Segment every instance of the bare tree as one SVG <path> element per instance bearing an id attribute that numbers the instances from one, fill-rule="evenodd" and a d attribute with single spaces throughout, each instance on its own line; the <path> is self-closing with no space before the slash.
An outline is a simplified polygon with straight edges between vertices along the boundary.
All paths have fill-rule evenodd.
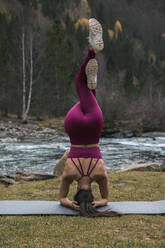
<path id="1" fill-rule="evenodd" d="M 42 25 L 43 22 L 41 21 L 42 17 L 40 12 L 33 10 L 29 8 L 29 9 L 24 10 L 27 12 L 23 14 L 22 33 L 21 37 L 22 51 L 22 87 L 23 91 L 22 98 L 22 119 L 23 123 L 27 123 L 28 117 L 28 116 L 30 109 L 32 97 L 32 93 L 33 85 L 39 81 L 41 73 L 42 67 L 40 63 L 40 62 L 43 55 L 44 48 L 43 50 L 45 34 L 48 28 L 50 27 L 51 23 L 46 20 L 44 21 L 44 25 Z"/>

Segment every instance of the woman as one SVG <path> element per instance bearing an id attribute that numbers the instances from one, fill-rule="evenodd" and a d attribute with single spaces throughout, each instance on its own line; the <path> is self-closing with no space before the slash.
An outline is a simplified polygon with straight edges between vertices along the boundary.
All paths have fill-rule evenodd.
<path id="1" fill-rule="evenodd" d="M 76 78 L 76 89 L 80 101 L 72 107 L 66 116 L 64 124 L 66 131 L 70 138 L 71 148 L 67 158 L 62 177 L 62 180 L 60 188 L 60 200 L 61 204 L 79 211 L 81 215 L 88 216 L 116 216 L 121 214 L 111 211 L 99 212 L 94 208 L 107 205 L 108 199 L 108 183 L 107 174 L 99 147 L 99 141 L 103 124 L 103 119 L 102 112 L 96 100 L 96 90 L 98 65 L 95 57 L 96 53 L 102 50 L 104 46 L 102 36 L 102 28 L 100 23 L 95 19 L 93 18 L 89 20 L 89 49 L 87 54 L 81 65 L 80 70 Z M 78 183 L 77 192 L 73 201 L 69 200 L 67 197 L 70 185 L 75 179 Z M 94 199 L 91 190 L 91 183 L 94 181 L 98 183 L 101 196 L 100 201 L 94 201 Z"/>

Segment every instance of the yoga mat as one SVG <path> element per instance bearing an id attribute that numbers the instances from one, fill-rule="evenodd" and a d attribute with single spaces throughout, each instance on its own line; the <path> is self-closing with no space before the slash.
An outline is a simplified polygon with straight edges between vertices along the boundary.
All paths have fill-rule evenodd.
<path id="1" fill-rule="evenodd" d="M 26 201 L 12 200 L 2 200 L 4 201 L 0 201 L 0 215 L 78 215 L 78 212 L 73 210 L 72 209 L 61 206 L 59 202 L 57 201 L 30 201 L 24 200 Z M 111 210 L 120 212 L 124 214 L 165 214 L 165 200 L 162 200 L 158 201 L 133 201 L 113 202 L 109 202 L 108 205 L 103 207 L 97 208 L 100 211 L 111 209 Z"/>

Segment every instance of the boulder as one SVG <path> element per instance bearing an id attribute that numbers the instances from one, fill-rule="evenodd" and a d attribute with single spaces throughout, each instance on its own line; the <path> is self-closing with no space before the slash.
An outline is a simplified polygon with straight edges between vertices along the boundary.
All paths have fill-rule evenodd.
<path id="1" fill-rule="evenodd" d="M 0 178 L 5 178 L 6 176 L 5 175 L 0 173 Z"/>
<path id="2" fill-rule="evenodd" d="M 61 176 L 63 172 L 65 165 L 66 159 L 67 161 L 67 156 L 69 152 L 69 150 L 66 150 L 66 152 L 64 154 L 55 166 L 53 173 L 53 175 L 57 176 Z"/>
<path id="3" fill-rule="evenodd" d="M 162 171 L 165 171 L 165 162 L 164 160 L 160 166 L 160 170 Z"/>
<path id="4" fill-rule="evenodd" d="M 44 174 L 32 173 L 22 172 L 18 172 L 14 175 L 14 179 L 17 181 L 23 180 L 24 181 L 33 181 L 46 180 L 51 179 L 56 177 L 53 175 Z"/>
<path id="5" fill-rule="evenodd" d="M 51 179 L 56 177 L 55 175 L 41 174 L 33 173 L 21 172 L 17 172 L 16 174 L 9 176 L 11 175 L 6 175 L 0 174 L 0 183 L 5 184 L 3 185 L 8 186 L 19 183 L 21 181 L 33 181 L 46 180 Z"/>
<path id="6" fill-rule="evenodd" d="M 16 181 L 10 178 L 4 177 L 5 178 L 0 178 L 0 183 L 5 184 L 3 185 L 7 186 L 11 185 L 16 184 Z"/>
<path id="7" fill-rule="evenodd" d="M 160 164 L 156 163 L 148 162 L 149 163 L 138 164 L 134 164 L 126 168 L 121 170 L 122 172 L 127 171 L 148 171 L 159 172 L 161 171 Z"/>
<path id="8" fill-rule="evenodd" d="M 7 132 L 3 131 L 1 132 L 0 133 L 0 138 L 5 138 L 7 134 L 5 133 Z"/>

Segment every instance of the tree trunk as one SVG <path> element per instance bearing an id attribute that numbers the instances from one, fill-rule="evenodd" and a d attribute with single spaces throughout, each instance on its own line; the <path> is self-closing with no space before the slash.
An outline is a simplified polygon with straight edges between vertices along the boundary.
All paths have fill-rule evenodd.
<path id="1" fill-rule="evenodd" d="M 31 31 L 30 36 L 30 81 L 29 92 L 27 105 L 26 110 L 24 116 L 23 122 L 27 122 L 28 114 L 30 109 L 31 99 L 32 93 L 33 77 L 33 36 Z"/>
<path id="2" fill-rule="evenodd" d="M 25 101 L 25 103 L 25 106 L 23 114 L 23 119 L 22 117 L 23 123 L 27 123 L 28 115 L 30 108 L 32 94 L 33 78 L 33 35 L 31 30 L 30 35 L 30 44 L 29 42 L 30 46 L 30 77 L 29 92 L 27 102 L 27 106 Z M 26 97 L 25 95 L 24 100 L 25 100 L 25 96 Z M 26 91 L 25 92 L 26 94 Z"/>
<path id="3" fill-rule="evenodd" d="M 23 67 L 22 65 L 23 79 L 23 97 L 22 101 L 23 99 L 22 114 L 22 119 L 24 123 L 24 118 L 26 106 L 26 75 L 25 60 L 25 36 L 24 25 L 22 28 L 22 59 Z"/>

